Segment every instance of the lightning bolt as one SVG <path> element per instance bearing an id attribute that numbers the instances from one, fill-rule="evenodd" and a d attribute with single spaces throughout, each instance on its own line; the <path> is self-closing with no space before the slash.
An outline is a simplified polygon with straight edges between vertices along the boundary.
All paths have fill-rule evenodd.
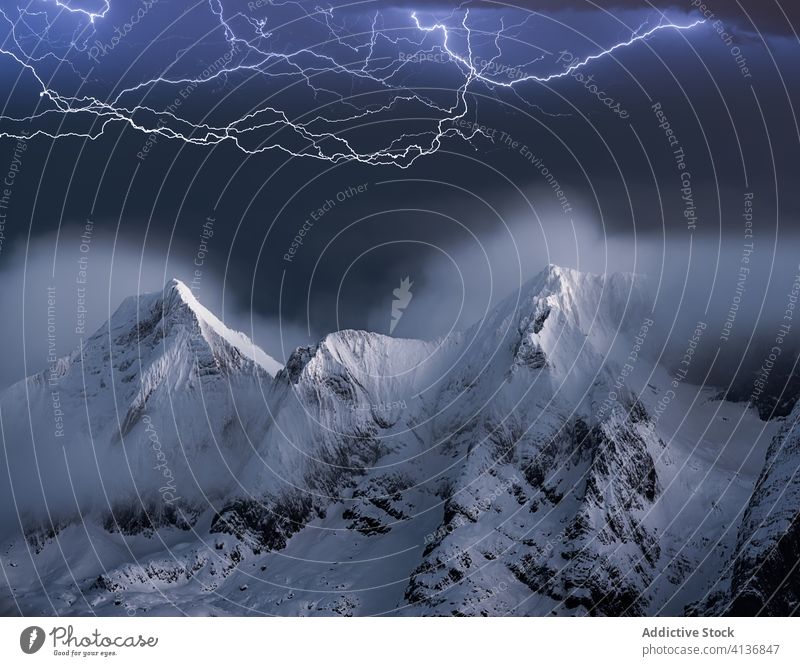
<path id="1" fill-rule="evenodd" d="M 33 628 L 30 633 L 29 638 L 29 650 L 33 646 L 38 636 L 38 632 L 36 628 Z"/>
<path id="2" fill-rule="evenodd" d="M 469 93 L 478 84 L 490 90 L 517 89 L 560 79 L 665 30 L 688 31 L 705 21 L 699 20 L 686 25 L 663 22 L 641 33 L 644 23 L 629 38 L 546 75 L 527 74 L 507 81 L 487 73 L 502 56 L 501 39 L 526 21 L 506 27 L 503 19 L 493 41 L 495 55 L 477 68 L 469 10 L 454 9 L 450 16 L 427 25 L 412 11 L 407 27 L 387 27 L 380 11 L 372 15 L 367 31 L 353 33 L 338 21 L 332 8 L 317 7 L 311 12 L 293 0 L 268 2 L 267 19 L 236 12 L 228 14 L 221 0 L 208 0 L 208 9 L 227 45 L 227 52 L 199 75 L 153 77 L 119 90 L 107 99 L 58 91 L 52 67 L 68 66 L 74 74 L 90 59 L 90 74 L 100 62 L 89 43 L 98 23 L 107 18 L 111 9 L 110 0 L 104 0 L 98 10 L 83 9 L 63 0 L 40 0 L 45 10 L 34 12 L 19 8 L 17 18 L 0 9 L 8 33 L 0 54 L 33 78 L 40 97 L 33 112 L 19 117 L 0 115 L 0 137 L 29 140 L 38 137 L 53 139 L 76 138 L 96 140 L 117 124 L 147 135 L 154 134 L 193 145 L 208 146 L 229 143 L 248 156 L 276 150 L 295 157 L 309 157 L 334 163 L 345 161 L 408 167 L 418 159 L 437 152 L 445 139 L 455 137 L 469 142 L 481 135 L 491 137 L 475 123 L 458 123 L 476 111 Z M 151 100 L 170 89 L 185 98 L 198 88 L 225 87 L 232 79 L 250 84 L 261 78 L 301 86 L 317 100 L 322 111 L 299 115 L 278 104 L 264 103 L 248 112 L 212 122 L 192 120 L 184 103 L 164 105 Z M 279 50 L 264 47 L 276 41 L 276 27 L 269 21 L 270 11 L 289 8 L 299 13 L 295 21 L 306 21 L 327 33 L 327 40 L 314 46 Z M 451 89 L 452 101 L 438 101 L 406 84 L 414 63 L 433 57 L 441 66 L 455 66 L 462 80 Z M 385 119 L 426 118 L 417 132 L 397 130 L 377 146 L 366 143 L 358 127 Z M 64 17 L 75 20 L 74 30 L 63 43 L 53 36 Z M 465 35 L 465 52 L 459 52 L 453 45 L 456 33 Z M 365 92 L 355 96 L 341 91 L 364 85 Z M 225 116 L 229 107 L 221 103 L 215 118 Z M 38 39 L 36 48 L 25 48 L 29 38 Z M 85 85 L 89 74 L 81 74 L 79 80 Z"/>
<path id="3" fill-rule="evenodd" d="M 103 0 L 103 9 L 98 12 L 93 12 L 79 8 L 72 8 L 71 5 L 60 0 L 45 0 L 50 2 L 64 11 L 72 14 L 76 14 L 84 16 L 92 23 L 99 18 L 105 18 L 109 10 L 111 9 L 109 0 Z"/>
<path id="4" fill-rule="evenodd" d="M 692 29 L 706 20 L 697 20 L 687 25 L 679 25 L 671 23 L 662 23 L 641 34 L 637 30 L 629 40 L 618 43 L 596 54 L 591 55 L 580 61 L 573 64 L 561 71 L 544 76 L 530 75 L 517 78 L 511 81 L 504 81 L 486 76 L 474 66 L 471 49 L 470 30 L 465 23 L 470 10 L 466 10 L 463 26 L 467 32 L 469 56 L 466 58 L 450 49 L 448 45 L 449 33 L 446 25 L 439 23 L 426 27 L 421 25 L 415 13 L 411 15 L 418 29 L 425 32 L 441 31 L 443 35 L 443 47 L 452 60 L 466 67 L 470 77 L 484 82 L 492 86 L 506 87 L 511 88 L 522 83 L 531 82 L 545 83 L 550 81 L 568 76 L 577 70 L 585 67 L 591 62 L 608 56 L 616 51 L 630 46 L 646 39 L 659 31 L 667 29 L 683 31 Z"/>

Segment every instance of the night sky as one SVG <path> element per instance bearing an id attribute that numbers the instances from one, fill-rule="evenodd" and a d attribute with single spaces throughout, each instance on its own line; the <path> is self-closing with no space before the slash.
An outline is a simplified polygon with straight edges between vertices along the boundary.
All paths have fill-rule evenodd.
<path id="1" fill-rule="evenodd" d="M 58 287 L 59 352 L 66 353 L 80 342 L 72 320 L 80 299 L 89 330 L 100 325 L 125 295 L 157 289 L 174 275 L 192 284 L 198 298 L 279 358 L 337 328 L 363 328 L 388 334 L 393 289 L 408 275 L 415 296 L 393 335 L 435 337 L 467 324 L 550 261 L 596 272 L 630 270 L 648 274 L 663 286 L 658 307 L 675 307 L 688 327 L 699 316 L 721 320 L 734 292 L 744 245 L 753 240 L 753 258 L 738 337 L 749 345 L 751 333 L 774 328 L 773 301 L 778 308 L 796 272 L 800 172 L 798 7 L 787 0 L 684 2 L 529 2 L 523 3 L 363 2 L 345 3 L 112 0 L 107 11 L 102 0 L 2 2 L 0 171 L 13 173 L 3 201 L 1 261 L 4 339 L 21 353 L 6 354 L 0 386 L 44 367 L 46 286 Z M 634 38 L 668 22 L 683 27 L 705 18 L 691 29 L 659 28 L 644 40 Z M 568 71 L 569 67 L 628 40 L 634 42 Z M 752 214 L 752 240 L 745 237 L 746 215 Z M 84 293 L 75 280 L 85 270 Z"/>

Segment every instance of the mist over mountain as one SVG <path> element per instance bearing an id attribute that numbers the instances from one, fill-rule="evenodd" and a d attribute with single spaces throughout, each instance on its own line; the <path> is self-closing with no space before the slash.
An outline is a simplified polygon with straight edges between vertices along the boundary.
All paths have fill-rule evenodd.
<path id="1" fill-rule="evenodd" d="M 12 474 L 0 487 L 4 510 L 1 555 L 9 577 L 2 594 L 4 613 L 174 614 L 631 615 L 746 612 L 785 613 L 797 603 L 798 587 L 777 555 L 764 567 L 754 549 L 792 548 L 792 498 L 770 499 L 796 464 L 794 421 L 762 420 L 754 406 L 721 400 L 718 391 L 689 383 L 687 373 L 658 364 L 657 330 L 645 280 L 631 274 L 588 274 L 551 265 L 505 299 L 471 327 L 429 342 L 353 330 L 338 331 L 294 352 L 282 366 L 203 307 L 183 282 L 170 281 L 162 291 L 129 298 L 79 349 L 0 395 L 4 462 Z M 694 347 L 707 332 L 701 325 L 694 332 Z"/>

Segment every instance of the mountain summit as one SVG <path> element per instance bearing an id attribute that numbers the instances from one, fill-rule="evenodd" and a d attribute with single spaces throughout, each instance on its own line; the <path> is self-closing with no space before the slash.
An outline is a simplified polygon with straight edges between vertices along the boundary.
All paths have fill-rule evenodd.
<path id="1" fill-rule="evenodd" d="M 793 461 L 793 431 L 763 425 L 751 411 L 675 380 L 670 371 L 647 359 L 646 338 L 653 323 L 640 277 L 629 275 L 592 275 L 550 265 L 468 329 L 435 341 L 404 340 L 362 331 L 342 330 L 295 351 L 283 367 L 201 305 L 184 284 L 173 280 L 161 292 L 128 298 L 82 348 L 0 395 L 3 443 L 14 484 L 0 486 L 6 533 L 0 546 L 8 574 L 5 612 L 124 613 L 130 608 L 158 613 L 203 613 L 471 615 L 631 615 L 729 612 L 740 589 L 750 601 L 763 598 L 770 580 L 745 579 L 759 553 L 786 539 L 791 507 L 776 514 L 766 508 Z M 771 435 L 776 434 L 768 459 L 781 462 L 758 475 Z M 796 589 L 782 589 L 778 609 L 794 602 Z M 734 437 L 747 439 L 747 447 L 723 447 Z M 770 571 L 782 572 L 783 559 L 774 559 Z M 47 598 L 33 580 L 47 580 Z"/>
<path id="2" fill-rule="evenodd" d="M 123 522 L 144 520 L 152 508 L 155 523 L 175 519 L 177 507 L 194 507 L 208 495 L 219 493 L 233 482 L 246 457 L 250 428 L 260 433 L 265 423 L 261 392 L 280 367 L 244 335 L 229 329 L 195 299 L 186 285 L 173 279 L 162 291 L 126 298 L 109 319 L 77 349 L 41 373 L 15 384 L 0 397 L 6 441 L 15 443 L 7 451 L 14 487 L 0 486 L 0 493 L 14 494 L 14 502 L 33 524 L 39 524 L 51 531 L 57 526 L 89 513 L 101 515 L 106 522 L 114 525 L 116 509 L 124 507 Z"/>

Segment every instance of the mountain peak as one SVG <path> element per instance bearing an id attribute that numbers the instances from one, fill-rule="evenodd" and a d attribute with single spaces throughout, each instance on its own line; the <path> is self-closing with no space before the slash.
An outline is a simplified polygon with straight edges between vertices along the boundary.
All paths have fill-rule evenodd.
<path id="1" fill-rule="evenodd" d="M 140 294 L 140 298 L 145 298 L 152 297 L 159 298 L 163 296 L 166 311 L 168 305 L 178 306 L 183 305 L 188 306 L 192 312 L 206 320 L 219 322 L 219 318 L 210 310 L 204 305 L 200 301 L 196 295 L 194 289 L 177 277 L 173 277 L 167 281 L 161 291 Z"/>
<path id="2" fill-rule="evenodd" d="M 163 291 L 164 310 L 165 315 L 176 308 L 183 306 L 187 307 L 197 316 L 204 319 L 207 317 L 216 318 L 211 312 L 200 303 L 188 285 L 179 279 L 174 277 L 165 284 Z M 154 295 L 158 295 L 157 291 Z"/>
<path id="3" fill-rule="evenodd" d="M 642 282 L 633 274 L 623 273 L 593 274 L 549 263 L 534 277 L 497 305 L 489 316 L 471 329 L 470 335 L 482 332 L 484 349 L 497 348 L 501 339 L 511 335 L 515 353 L 515 362 L 537 368 L 546 363 L 552 372 L 571 370 L 576 358 L 586 350 L 594 350 L 595 354 L 583 354 L 587 363 L 594 368 L 597 358 L 602 358 L 611 347 L 621 331 L 635 325 L 649 312 L 647 293 Z"/>
<path id="4" fill-rule="evenodd" d="M 591 281 L 589 282 L 603 281 L 613 275 L 617 275 L 617 273 L 598 274 L 569 267 L 548 263 L 537 276 L 533 281 L 542 281 L 546 284 L 564 286 L 574 284 L 583 281 Z"/>
<path id="5" fill-rule="evenodd" d="M 568 267 L 561 266 L 553 263 L 548 263 L 545 267 L 541 272 L 542 273 L 554 277 L 567 276 L 578 273 L 580 272 L 576 270 Z"/>
<path id="6" fill-rule="evenodd" d="M 555 296 L 588 301 L 588 305 L 596 305 L 601 299 L 605 302 L 622 300 L 623 304 L 630 297 L 635 301 L 641 300 L 647 283 L 645 276 L 627 272 L 611 272 L 599 274 L 551 264 L 546 265 L 539 274 L 522 287 L 522 291 L 532 296 Z"/>
<path id="7" fill-rule="evenodd" d="M 168 280 L 164 288 L 165 291 L 173 290 L 177 292 L 182 295 L 187 294 L 192 298 L 194 298 L 191 292 L 191 288 L 178 278 L 174 277 Z"/>
<path id="8" fill-rule="evenodd" d="M 226 345 L 234 348 L 242 355 L 274 376 L 283 366 L 264 352 L 246 335 L 230 328 L 199 301 L 187 284 L 176 278 L 172 278 L 158 291 L 136 295 L 125 299 L 106 324 L 91 337 L 104 339 L 107 330 L 113 331 L 116 338 L 123 340 L 140 340 L 145 332 L 158 330 L 157 339 L 159 340 L 170 331 L 187 331 L 190 340 L 205 340 L 210 350 L 222 350 Z"/>
<path id="9" fill-rule="evenodd" d="M 623 292 L 639 292 L 638 285 L 634 286 L 633 282 L 638 282 L 638 276 L 628 273 L 613 273 L 597 274 L 549 263 L 531 279 L 524 283 L 513 293 L 507 297 L 501 309 L 507 310 L 511 306 L 525 309 L 527 302 L 542 299 L 557 300 L 563 304 L 572 306 L 578 304 L 596 308 L 599 300 L 615 299 Z"/>
<path id="10" fill-rule="evenodd" d="M 165 318 L 176 307 L 186 307 L 192 312 L 201 328 L 205 333 L 208 329 L 227 343 L 235 347 L 246 356 L 274 376 L 283 366 L 257 346 L 251 339 L 244 334 L 228 327 L 196 298 L 191 288 L 177 278 L 172 278 L 164 287 L 164 314 Z"/>

